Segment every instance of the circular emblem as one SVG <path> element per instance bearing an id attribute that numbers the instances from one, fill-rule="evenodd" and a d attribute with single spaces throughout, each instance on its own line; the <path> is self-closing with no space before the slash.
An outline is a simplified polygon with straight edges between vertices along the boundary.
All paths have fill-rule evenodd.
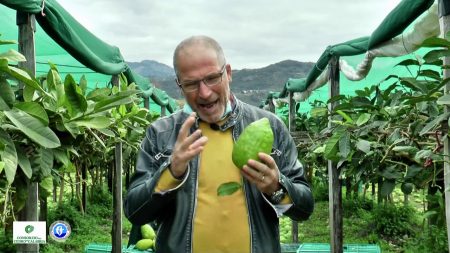
<path id="1" fill-rule="evenodd" d="M 71 228 L 69 224 L 67 222 L 63 221 L 56 221 L 52 223 L 49 229 L 50 237 L 51 237 L 56 241 L 65 241 L 69 236 L 71 232 Z"/>

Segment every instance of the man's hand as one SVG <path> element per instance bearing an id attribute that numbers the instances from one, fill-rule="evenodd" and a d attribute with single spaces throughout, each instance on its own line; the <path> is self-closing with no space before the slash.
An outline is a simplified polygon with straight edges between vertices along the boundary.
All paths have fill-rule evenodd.
<path id="1" fill-rule="evenodd" d="M 274 160 L 270 155 L 260 152 L 258 155 L 261 162 L 250 159 L 247 164 L 243 166 L 242 173 L 244 177 L 252 183 L 254 183 L 259 190 L 269 196 L 274 192 L 280 189 L 279 179 L 278 168 Z"/>
<path id="2" fill-rule="evenodd" d="M 190 129 L 195 122 L 196 117 L 196 113 L 192 113 L 186 120 L 181 127 L 173 150 L 171 164 L 170 169 L 174 177 L 178 178 L 182 177 L 185 173 L 187 168 L 188 162 L 202 151 L 208 139 L 204 136 L 202 136 L 200 128 L 198 129 L 190 135 L 189 134 Z"/>

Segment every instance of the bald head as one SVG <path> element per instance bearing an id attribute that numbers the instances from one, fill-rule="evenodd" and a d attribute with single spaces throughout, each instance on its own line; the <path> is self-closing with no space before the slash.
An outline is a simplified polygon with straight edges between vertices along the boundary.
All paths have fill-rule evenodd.
<path id="1" fill-rule="evenodd" d="M 207 36 L 200 35 L 198 36 L 193 36 L 186 39 L 179 43 L 174 52 L 173 59 L 173 64 L 176 75 L 178 76 L 179 65 L 179 58 L 184 56 L 189 55 L 188 52 L 190 48 L 197 47 L 201 47 L 205 49 L 213 49 L 216 54 L 217 58 L 217 62 L 221 65 L 225 64 L 226 60 L 222 49 L 220 45 L 219 45 L 217 41 Z"/>

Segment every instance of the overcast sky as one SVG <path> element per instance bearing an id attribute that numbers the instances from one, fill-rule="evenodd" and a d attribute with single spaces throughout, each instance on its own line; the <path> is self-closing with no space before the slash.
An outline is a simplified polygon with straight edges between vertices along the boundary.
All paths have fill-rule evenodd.
<path id="1" fill-rule="evenodd" d="M 183 0 L 136 0 L 132 1 L 114 0 L 57 0 L 61 5 L 89 30 L 104 41 L 119 48 L 126 61 L 154 60 L 172 66 L 172 53 L 178 43 L 189 36 L 203 34 L 215 38 L 223 47 L 228 61 L 233 69 L 260 68 L 286 59 L 315 62 L 327 46 L 364 36 L 370 35 L 392 9 L 399 4 L 400 0 L 281 0 L 274 1 L 264 0 Z"/>

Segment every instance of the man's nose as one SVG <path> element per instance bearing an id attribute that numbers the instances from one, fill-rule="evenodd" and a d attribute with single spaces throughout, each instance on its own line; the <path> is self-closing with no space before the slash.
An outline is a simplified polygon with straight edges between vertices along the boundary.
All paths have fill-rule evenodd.
<path id="1" fill-rule="evenodd" d="M 198 87 L 199 94 L 198 92 L 199 97 L 204 98 L 205 98 L 209 97 L 212 92 L 211 87 L 207 86 L 202 79 L 199 83 L 199 89 Z"/>

